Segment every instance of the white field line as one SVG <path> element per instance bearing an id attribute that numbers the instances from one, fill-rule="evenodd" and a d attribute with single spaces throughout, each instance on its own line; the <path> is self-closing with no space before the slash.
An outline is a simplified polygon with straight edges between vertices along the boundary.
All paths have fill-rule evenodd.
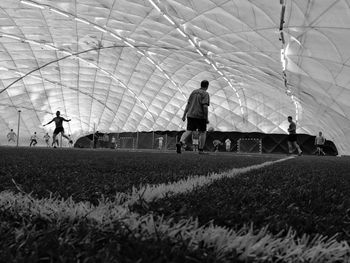
<path id="1" fill-rule="evenodd" d="M 312 263 L 325 262 L 350 262 L 350 247 L 346 241 L 339 242 L 332 238 L 328 239 L 321 236 L 311 239 L 306 235 L 301 238 L 297 238 L 292 230 L 284 237 L 271 235 L 265 227 L 257 233 L 251 228 L 245 227 L 238 231 L 213 225 L 205 226 L 199 226 L 196 220 L 191 219 L 174 222 L 170 219 L 166 220 L 161 217 L 155 217 L 150 214 L 143 216 L 132 212 L 124 206 L 119 206 L 114 202 L 102 200 L 96 207 L 86 202 L 75 203 L 71 200 L 43 199 L 35 199 L 27 194 L 15 194 L 11 192 L 3 191 L 0 195 L 0 212 L 27 218 L 39 217 L 55 224 L 68 220 L 74 223 L 81 219 L 90 221 L 97 227 L 114 232 L 118 231 L 114 223 L 119 222 L 129 229 L 132 235 L 141 237 L 145 240 L 169 239 L 175 243 L 188 242 L 188 249 L 194 251 L 200 246 L 215 251 L 217 258 L 226 259 L 237 253 L 242 261 L 267 262 L 308 262 Z"/>
<path id="2" fill-rule="evenodd" d="M 295 158 L 291 156 L 286 158 L 285 158 L 274 161 L 269 161 L 259 164 L 241 168 L 235 168 L 225 172 L 219 173 L 213 173 L 209 175 L 194 176 L 174 182 L 155 185 L 148 184 L 137 187 L 133 186 L 131 194 L 119 193 L 116 194 L 116 199 L 123 200 L 124 204 L 128 205 L 132 205 L 136 203 L 141 200 L 147 202 L 151 202 L 162 198 L 166 196 L 170 196 L 182 193 L 189 192 L 196 188 L 205 186 L 210 184 L 217 180 L 224 178 L 233 178 L 241 174 L 247 173 L 247 172 L 259 169 L 281 162 Z"/>

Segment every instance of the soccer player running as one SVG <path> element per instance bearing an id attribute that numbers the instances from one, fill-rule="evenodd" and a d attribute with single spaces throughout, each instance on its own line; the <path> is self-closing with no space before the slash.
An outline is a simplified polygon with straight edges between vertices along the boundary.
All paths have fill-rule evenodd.
<path id="1" fill-rule="evenodd" d="M 295 122 L 293 122 L 292 116 L 288 116 L 288 121 L 290 124 L 288 130 L 289 133 L 288 138 L 288 142 L 289 154 L 292 154 L 295 149 L 296 148 L 298 152 L 299 157 L 300 156 L 302 155 L 302 151 L 297 143 L 296 125 Z"/>
<path id="2" fill-rule="evenodd" d="M 176 146 L 177 150 L 177 153 L 181 153 L 181 147 L 184 147 L 189 136 L 191 136 L 193 131 L 195 131 L 198 129 L 199 134 L 199 138 L 198 153 L 203 155 L 203 151 L 206 139 L 206 134 L 207 124 L 209 123 L 208 116 L 208 108 L 210 104 L 210 99 L 207 90 L 209 86 L 209 82 L 206 80 L 202 80 L 200 86 L 200 88 L 193 91 L 189 98 L 183 115 L 182 120 L 185 121 L 187 116 L 187 129 L 182 135 L 179 142 Z"/>
<path id="3" fill-rule="evenodd" d="M 37 135 L 35 131 L 34 134 L 31 136 L 30 147 L 35 146 L 37 143 Z"/>
<path id="4" fill-rule="evenodd" d="M 15 143 L 16 141 L 17 136 L 15 132 L 14 132 L 12 128 L 9 133 L 7 135 L 8 143 L 13 142 Z"/>
<path id="5" fill-rule="evenodd" d="M 45 126 L 53 122 L 55 122 L 56 127 L 53 133 L 53 140 L 52 144 L 56 149 L 56 145 L 53 145 L 56 143 L 58 147 L 58 140 L 56 140 L 56 137 L 60 132 L 62 136 L 68 140 L 71 145 L 73 143 L 71 139 L 64 133 L 63 122 L 64 121 L 68 122 L 72 120 L 70 119 L 68 120 L 60 116 L 60 111 L 57 111 L 56 113 L 56 117 L 51 120 L 51 121 L 46 124 L 42 125 Z"/>

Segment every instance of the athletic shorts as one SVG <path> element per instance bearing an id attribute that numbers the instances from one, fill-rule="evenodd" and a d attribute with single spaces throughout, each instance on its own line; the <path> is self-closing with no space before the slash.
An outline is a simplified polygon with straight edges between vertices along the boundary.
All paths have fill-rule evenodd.
<path id="1" fill-rule="evenodd" d="M 288 141 L 291 142 L 296 142 L 297 140 L 297 135 L 295 134 L 289 134 L 288 137 Z"/>
<path id="2" fill-rule="evenodd" d="M 55 128 L 55 129 L 53 133 L 54 134 L 59 134 L 60 132 L 64 132 L 64 128 L 62 127 L 59 127 Z"/>
<path id="3" fill-rule="evenodd" d="M 206 129 L 207 123 L 205 119 L 192 118 L 188 117 L 187 120 L 187 130 L 190 131 L 196 131 L 198 128 L 198 131 L 206 131 Z"/>

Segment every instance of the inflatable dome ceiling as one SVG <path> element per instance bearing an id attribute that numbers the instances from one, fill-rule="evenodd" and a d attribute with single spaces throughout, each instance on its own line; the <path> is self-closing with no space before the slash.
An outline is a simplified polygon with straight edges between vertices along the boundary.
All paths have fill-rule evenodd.
<path id="1" fill-rule="evenodd" d="M 6 133 L 12 128 L 16 131 L 19 118 L 21 138 L 28 137 L 35 131 L 41 136 L 46 132 L 52 132 L 54 125 L 42 126 L 53 118 L 58 109 L 63 117 L 73 119 L 64 125 L 68 133 L 78 137 L 95 131 L 108 132 L 165 130 L 182 130 L 186 125 L 181 119 L 189 94 L 199 86 L 201 80 L 206 79 L 211 83 L 208 90 L 211 97 L 211 104 L 209 109 L 210 125 L 221 131 L 231 131 L 275 133 L 287 133 L 287 116 L 291 115 L 297 122 L 298 132 L 314 135 L 322 131 L 327 139 L 333 140 L 341 154 L 350 154 L 350 60 L 350 2 L 344 0 L 73 0 L 0 0 L 0 120 L 1 140 L 5 141 Z"/>

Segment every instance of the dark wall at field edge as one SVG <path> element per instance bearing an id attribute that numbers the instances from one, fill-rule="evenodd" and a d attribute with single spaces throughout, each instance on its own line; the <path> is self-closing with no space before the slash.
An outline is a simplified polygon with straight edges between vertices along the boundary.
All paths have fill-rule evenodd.
<path id="1" fill-rule="evenodd" d="M 117 148 L 153 149 L 159 149 L 159 137 L 163 137 L 163 142 L 162 149 L 175 150 L 175 146 L 184 131 L 155 131 L 153 132 L 134 132 L 112 133 L 108 133 L 109 142 L 103 140 L 103 133 L 96 132 L 94 141 L 92 134 L 80 138 L 75 142 L 75 147 L 82 148 L 115 148 L 112 144 L 112 137 L 114 137 L 116 142 Z M 259 141 L 255 139 L 261 139 L 262 143 L 262 153 L 288 153 L 287 138 L 287 134 L 268 134 L 256 132 L 247 133 L 237 132 L 223 132 L 215 131 L 213 132 L 207 133 L 207 137 L 205 150 L 210 151 L 214 151 L 213 140 L 220 140 L 224 144 L 219 146 L 219 151 L 227 151 L 224 142 L 228 137 L 231 141 L 230 152 L 237 152 L 238 141 L 241 139 L 240 150 L 242 152 L 259 152 Z M 314 143 L 315 137 L 307 134 L 298 134 L 298 143 L 305 154 L 313 154 L 316 149 Z M 330 140 L 326 140 L 324 150 L 327 155 L 338 155 L 337 149 L 334 143 Z M 190 139 L 188 144 L 191 145 L 191 139 Z M 189 148 L 191 151 L 191 146 Z"/>

